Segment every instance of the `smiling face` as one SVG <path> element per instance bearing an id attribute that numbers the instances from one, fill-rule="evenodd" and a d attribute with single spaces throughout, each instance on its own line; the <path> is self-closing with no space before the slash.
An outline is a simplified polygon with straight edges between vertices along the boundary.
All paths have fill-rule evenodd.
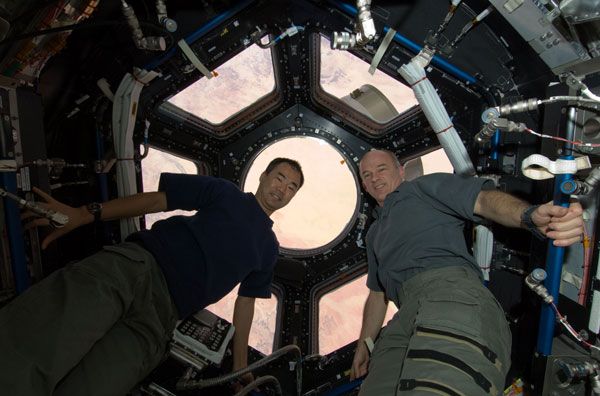
<path id="1" fill-rule="evenodd" d="M 401 184 L 404 179 L 404 168 L 398 163 L 393 154 L 385 151 L 373 150 L 364 155 L 359 164 L 360 175 L 363 186 L 367 192 L 378 202 L 379 206 L 383 206 L 383 203 L 387 195 L 393 191 Z"/>
<path id="2" fill-rule="evenodd" d="M 258 202 L 265 212 L 270 216 L 273 212 L 286 206 L 295 195 L 301 184 L 301 177 L 300 173 L 287 163 L 278 163 L 269 173 L 263 172 L 260 177 L 260 182 L 255 195 Z"/>

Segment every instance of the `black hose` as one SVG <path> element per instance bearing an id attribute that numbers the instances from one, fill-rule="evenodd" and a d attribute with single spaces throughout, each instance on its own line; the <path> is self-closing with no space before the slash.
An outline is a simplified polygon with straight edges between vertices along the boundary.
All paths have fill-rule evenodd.
<path id="1" fill-rule="evenodd" d="M 267 364 L 283 356 L 292 350 L 300 355 L 302 354 L 298 346 L 294 345 L 287 345 L 274 352 L 270 355 L 244 368 L 222 376 L 213 378 L 188 381 L 181 383 L 181 380 L 176 386 L 178 389 L 183 390 L 199 389 L 219 385 L 228 382 Z M 300 365 L 296 369 L 301 370 Z"/>
<path id="2" fill-rule="evenodd" d="M 0 41 L 0 47 L 18 41 L 34 37 L 68 31 L 72 31 L 84 29 L 101 28 L 101 27 L 127 25 L 127 21 L 102 21 L 100 22 L 89 22 L 77 23 L 59 27 L 47 29 L 21 34 L 16 36 L 12 36 Z M 140 21 L 140 25 L 146 27 L 156 30 L 165 35 L 169 38 L 170 42 L 169 46 L 165 49 L 165 53 L 171 49 L 175 43 L 175 40 L 172 33 L 161 27 L 151 23 Z"/>
<path id="3" fill-rule="evenodd" d="M 251 391 L 260 385 L 270 382 L 274 382 L 275 391 L 278 396 L 282 395 L 282 391 L 281 386 L 279 382 L 276 377 L 269 375 L 259 377 L 243 388 L 237 393 L 233 396 L 242 396 L 246 395 Z"/>

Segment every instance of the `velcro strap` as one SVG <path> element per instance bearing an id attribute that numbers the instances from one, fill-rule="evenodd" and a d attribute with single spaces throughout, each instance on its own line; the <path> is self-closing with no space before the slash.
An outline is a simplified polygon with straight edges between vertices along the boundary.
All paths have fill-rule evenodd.
<path id="1" fill-rule="evenodd" d="M 534 154 L 529 156 L 522 161 L 521 168 L 524 175 L 530 179 L 541 180 L 553 178 L 557 174 L 576 174 L 579 170 L 592 168 L 589 158 L 585 156 L 578 157 L 572 160 L 558 159 L 555 162 L 540 154 Z"/>
<path id="2" fill-rule="evenodd" d="M 17 169 L 17 164 L 15 160 L 0 160 L 0 172 L 15 172 Z"/>
<path id="3" fill-rule="evenodd" d="M 481 387 L 485 391 L 489 393 L 492 385 L 490 381 L 482 374 L 474 369 L 470 366 L 462 361 L 450 355 L 432 350 L 420 350 L 412 349 L 407 353 L 407 358 L 412 359 L 424 359 L 438 361 L 454 367 L 472 377 L 475 383 Z"/>
<path id="4" fill-rule="evenodd" d="M 418 326 L 416 331 L 420 332 L 443 336 L 445 337 L 452 338 L 465 342 L 475 347 L 480 350 L 483 355 L 494 365 L 499 364 L 498 360 L 497 354 L 484 345 L 478 342 L 471 338 L 453 333 L 441 330 Z"/>
<path id="5" fill-rule="evenodd" d="M 425 380 L 413 379 L 401 379 L 398 386 L 398 391 L 411 391 L 417 388 L 421 388 L 432 389 L 441 392 L 450 396 L 462 396 L 462 395 L 449 387 L 435 382 Z"/>

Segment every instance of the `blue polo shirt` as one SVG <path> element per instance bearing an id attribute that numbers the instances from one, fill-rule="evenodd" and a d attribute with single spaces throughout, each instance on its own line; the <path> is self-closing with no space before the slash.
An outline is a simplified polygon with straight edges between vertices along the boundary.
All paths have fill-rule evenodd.
<path id="1" fill-rule="evenodd" d="M 138 241 L 153 254 L 165 277 L 168 287 L 181 318 L 185 317 L 219 300 L 230 292 L 240 282 L 238 294 L 247 297 L 270 298 L 270 287 L 278 254 L 278 243 L 272 228 L 273 223 L 259 205 L 253 194 L 241 192 L 235 184 L 227 180 L 206 176 L 164 173 L 160 176 L 159 191 L 166 192 L 167 210 L 197 210 L 193 216 L 175 216 L 156 222 L 150 230 L 139 231 L 127 239 Z"/>

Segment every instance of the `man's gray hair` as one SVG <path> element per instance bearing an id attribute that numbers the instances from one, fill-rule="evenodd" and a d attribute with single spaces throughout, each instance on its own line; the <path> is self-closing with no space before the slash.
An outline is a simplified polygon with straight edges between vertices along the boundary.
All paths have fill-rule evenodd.
<path id="1" fill-rule="evenodd" d="M 383 152 L 389 155 L 393 159 L 395 163 L 398 168 L 402 167 L 402 165 L 394 152 L 390 150 L 386 149 L 375 148 L 371 148 L 365 155 L 370 152 L 379 151 L 379 152 Z M 364 154 L 363 157 L 360 159 L 364 158 Z"/>

